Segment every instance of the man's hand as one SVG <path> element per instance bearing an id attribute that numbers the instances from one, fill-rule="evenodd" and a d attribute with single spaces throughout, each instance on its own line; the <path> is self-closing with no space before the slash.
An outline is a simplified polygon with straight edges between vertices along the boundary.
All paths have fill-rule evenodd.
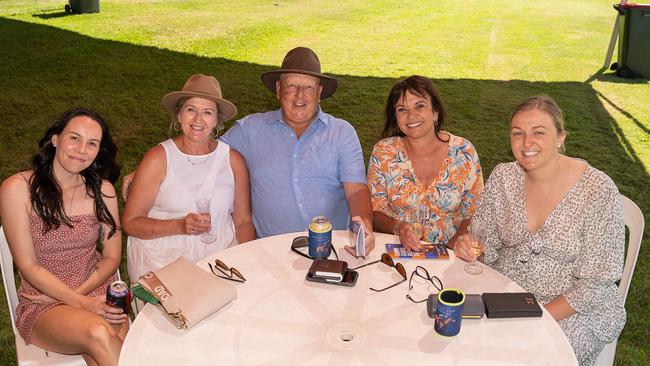
<path id="1" fill-rule="evenodd" d="M 354 216 L 351 220 L 359 223 L 363 225 L 364 229 L 365 237 L 364 235 L 365 243 L 365 251 L 366 255 L 372 250 L 374 249 L 375 245 L 375 239 L 371 223 L 364 219 L 359 216 Z M 355 257 L 359 257 L 358 253 L 356 253 L 356 248 L 347 244 L 344 248 L 346 251 Z"/>

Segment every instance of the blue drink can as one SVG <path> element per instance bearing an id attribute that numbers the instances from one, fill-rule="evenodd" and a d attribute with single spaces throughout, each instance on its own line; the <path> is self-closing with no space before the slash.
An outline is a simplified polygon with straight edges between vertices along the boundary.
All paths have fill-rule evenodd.
<path id="1" fill-rule="evenodd" d="M 309 226 L 308 234 L 309 248 L 309 256 L 315 259 L 318 258 L 328 258 L 331 252 L 332 238 L 332 226 L 328 218 L 321 216 L 315 216 Z"/>
<path id="2" fill-rule="evenodd" d="M 114 281 L 108 286 L 106 296 L 106 304 L 112 307 L 119 308 L 123 309 L 124 313 L 127 313 L 130 302 L 130 293 L 128 285 L 123 281 Z"/>

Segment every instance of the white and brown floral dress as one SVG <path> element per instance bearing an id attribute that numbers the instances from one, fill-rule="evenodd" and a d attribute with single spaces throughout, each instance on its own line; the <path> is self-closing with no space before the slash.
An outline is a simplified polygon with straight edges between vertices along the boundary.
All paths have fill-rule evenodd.
<path id="1" fill-rule="evenodd" d="M 535 232 L 528 232 L 523 169 L 515 162 L 498 165 L 491 174 L 481 197 L 478 209 L 472 223 L 472 229 L 482 229 L 485 236 L 485 262 L 534 294 L 543 305 L 560 295 L 564 297 L 577 314 L 558 322 L 567 336 L 581 365 L 592 365 L 605 344 L 610 342 L 619 335 L 625 323 L 626 314 L 616 282 L 622 275 L 625 251 L 624 220 L 623 211 L 617 187 L 606 174 L 588 165 L 585 172 L 552 212 L 541 227 Z"/>

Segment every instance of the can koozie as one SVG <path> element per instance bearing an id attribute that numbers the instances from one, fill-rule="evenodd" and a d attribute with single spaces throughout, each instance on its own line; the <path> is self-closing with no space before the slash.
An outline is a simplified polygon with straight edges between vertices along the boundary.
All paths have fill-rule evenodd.
<path id="1" fill-rule="evenodd" d="M 452 289 L 445 289 L 439 292 L 434 325 L 434 328 L 437 333 L 443 336 L 450 337 L 457 335 L 460 330 L 465 298 L 464 294 L 461 290 L 450 288 Z"/>
<path id="2" fill-rule="evenodd" d="M 332 230 L 332 225 L 326 217 L 322 216 L 316 216 L 309 225 L 308 232 L 309 256 L 315 259 L 329 257 L 331 252 Z"/>

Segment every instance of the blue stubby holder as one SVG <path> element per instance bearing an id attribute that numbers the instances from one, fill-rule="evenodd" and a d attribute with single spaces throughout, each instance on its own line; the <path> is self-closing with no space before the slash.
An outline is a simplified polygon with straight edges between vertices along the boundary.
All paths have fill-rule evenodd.
<path id="1" fill-rule="evenodd" d="M 328 258 L 331 253 L 331 240 L 332 234 L 331 230 L 326 232 L 318 233 L 320 232 L 315 232 L 310 229 L 308 233 L 308 242 L 309 256 L 315 259 L 322 258 Z"/>
<path id="2" fill-rule="evenodd" d="M 328 258 L 332 249 L 332 226 L 328 218 L 324 216 L 315 216 L 312 220 L 308 227 L 308 242 L 309 256 L 314 259 L 323 258 Z"/>
<path id="3" fill-rule="evenodd" d="M 315 259 L 323 259 L 328 258 L 331 253 L 331 241 L 323 240 L 312 240 L 311 235 L 310 237 L 308 250 L 309 256 Z"/>
<path id="4" fill-rule="evenodd" d="M 448 289 L 443 289 L 438 295 L 438 299 L 434 324 L 434 329 L 440 336 L 451 337 L 455 336 L 460 332 L 463 308 L 464 308 L 465 296 L 463 292 L 457 289 L 452 288 Z"/>

